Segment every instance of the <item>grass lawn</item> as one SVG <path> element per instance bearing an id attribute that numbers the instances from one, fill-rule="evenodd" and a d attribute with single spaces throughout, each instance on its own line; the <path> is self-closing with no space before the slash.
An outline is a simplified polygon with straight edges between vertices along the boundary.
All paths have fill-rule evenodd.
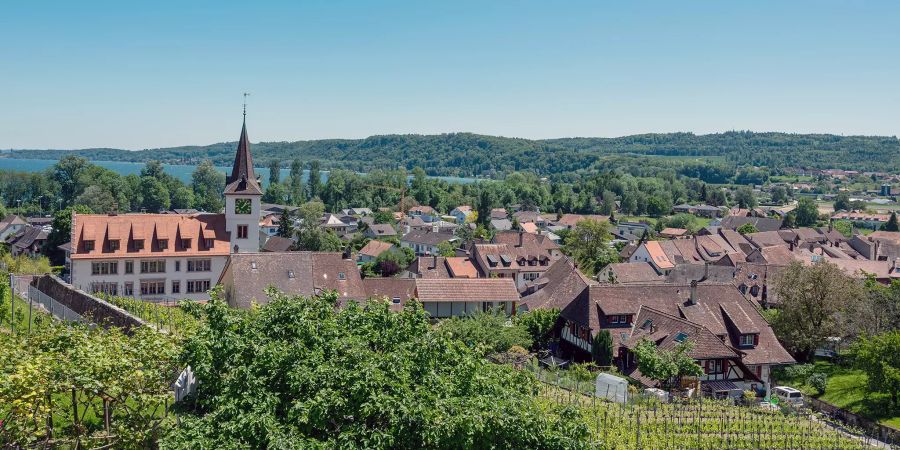
<path id="1" fill-rule="evenodd" d="M 840 366 L 826 360 L 816 360 L 815 365 L 815 372 L 822 372 L 828 375 L 828 380 L 825 394 L 821 396 L 816 395 L 815 389 L 807 384 L 805 380 L 796 380 L 786 379 L 783 375 L 779 377 L 778 384 L 786 384 L 802 390 L 804 394 L 815 397 L 852 412 L 880 422 L 885 425 L 900 429 L 900 409 L 896 408 L 892 410 L 889 403 L 889 397 L 885 394 L 868 394 L 866 389 L 867 381 L 867 376 L 862 370 Z"/>

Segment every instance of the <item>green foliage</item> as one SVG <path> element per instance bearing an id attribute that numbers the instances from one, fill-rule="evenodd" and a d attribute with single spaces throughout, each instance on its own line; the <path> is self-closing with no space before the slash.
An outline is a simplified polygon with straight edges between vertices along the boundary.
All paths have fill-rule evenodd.
<path id="1" fill-rule="evenodd" d="M 895 232 L 900 231 L 900 224 L 898 224 L 898 220 L 896 212 L 891 212 L 889 219 L 881 228 L 884 231 L 888 231 Z"/>
<path id="2" fill-rule="evenodd" d="M 586 448 L 586 425 L 571 422 L 578 417 L 564 409 L 540 404 L 535 396 L 538 387 L 531 373 L 493 364 L 464 344 L 432 329 L 424 311 L 413 302 L 401 313 L 391 312 L 387 303 L 371 303 L 364 309 L 353 304 L 339 311 L 334 307 L 337 299 L 334 294 L 316 298 L 290 298 L 274 294 L 271 302 L 255 311 L 235 311 L 215 299 L 205 306 L 206 325 L 185 344 L 185 359 L 194 369 L 199 382 L 197 410 L 181 417 L 182 426 L 163 439 L 162 448 L 515 448 Z"/>
<path id="3" fill-rule="evenodd" d="M 565 238 L 563 251 L 574 259 L 581 271 L 591 277 L 610 263 L 618 262 L 618 255 L 614 247 L 610 246 L 612 226 L 606 221 L 584 220 L 577 223 L 574 229 L 569 232 Z"/>
<path id="4" fill-rule="evenodd" d="M 218 171 L 210 160 L 203 160 L 197 167 L 192 174 L 192 187 L 194 194 L 195 203 L 194 207 L 199 210 L 209 212 L 219 212 L 224 208 L 223 193 L 225 185 L 225 175 Z"/>
<path id="5" fill-rule="evenodd" d="M 739 186 L 734 193 L 734 200 L 739 208 L 755 208 L 758 204 L 754 194 L 751 188 L 747 186 Z"/>
<path id="6" fill-rule="evenodd" d="M 293 210 L 289 208 L 284 211 L 278 220 L 278 225 L 277 236 L 286 238 L 293 239 L 295 234 L 294 215 Z"/>
<path id="7" fill-rule="evenodd" d="M 852 233 L 853 227 L 852 222 L 845 220 L 836 220 L 832 222 L 832 227 L 844 236 L 848 238 L 852 237 Z"/>
<path id="8" fill-rule="evenodd" d="M 693 345 L 690 341 L 681 342 L 672 350 L 659 349 L 654 342 L 643 339 L 636 345 L 634 351 L 641 374 L 666 386 L 671 385 L 683 376 L 702 376 L 703 370 L 689 354 L 692 349 Z"/>
<path id="9" fill-rule="evenodd" d="M 700 227 L 700 222 L 696 216 L 688 213 L 679 213 L 667 218 L 658 220 L 656 227 L 660 230 L 667 227 L 685 229 L 692 233 L 694 233 L 698 231 Z"/>
<path id="10" fill-rule="evenodd" d="M 796 364 L 787 366 L 783 369 L 785 377 L 791 379 L 795 379 L 804 380 L 809 378 L 813 373 L 815 369 L 815 365 L 811 364 Z"/>
<path id="11" fill-rule="evenodd" d="M 834 199 L 833 208 L 836 211 L 848 211 L 852 209 L 849 193 L 845 191 L 842 191 L 837 194 Z"/>
<path id="12" fill-rule="evenodd" d="M 815 372 L 808 377 L 807 383 L 811 386 L 817 391 L 818 395 L 822 395 L 826 392 L 827 380 L 827 375 L 823 373 L 819 372 Z"/>
<path id="13" fill-rule="evenodd" d="M 309 177 L 307 182 L 308 184 L 307 192 L 310 199 L 314 199 L 320 196 L 322 189 L 322 185 L 320 172 L 321 164 L 317 159 L 310 162 L 309 169 Z"/>
<path id="14" fill-rule="evenodd" d="M 514 346 L 518 346 L 529 349 L 533 343 L 531 336 L 526 327 L 515 322 L 511 323 L 508 317 L 501 311 L 490 311 L 488 312 L 477 312 L 468 316 L 450 318 L 442 321 L 438 328 L 443 333 L 448 336 L 461 341 L 473 348 L 479 348 L 488 353 L 503 352 Z"/>
<path id="15" fill-rule="evenodd" d="M 758 232 L 758 229 L 753 225 L 754 224 L 749 222 L 742 225 L 736 229 L 737 232 L 743 235 L 754 233 Z"/>
<path id="16" fill-rule="evenodd" d="M 545 349 L 549 346 L 551 338 L 551 332 L 555 326 L 559 317 L 560 311 L 556 309 L 537 309 L 516 315 L 514 319 L 515 323 L 525 328 L 528 332 L 533 342 L 533 348 L 537 350 Z"/>
<path id="17" fill-rule="evenodd" d="M 809 197 L 803 197 L 799 199 L 796 209 L 792 212 L 795 214 L 796 227 L 808 227 L 815 226 L 819 215 L 817 206 L 813 198 Z"/>
<path id="18" fill-rule="evenodd" d="M 453 244 L 448 241 L 440 243 L 437 248 L 439 256 L 448 257 L 452 257 L 456 255 L 455 248 Z"/>
<path id="19" fill-rule="evenodd" d="M 281 166 L 279 159 L 274 159 L 269 162 L 268 170 L 269 168 L 269 180 L 270 184 L 277 184 L 280 182 Z"/>
<path id="20" fill-rule="evenodd" d="M 866 372 L 868 376 L 868 385 L 870 392 L 888 393 L 893 406 L 897 406 L 900 399 L 900 331 L 895 330 L 874 336 L 861 338 L 853 345 L 852 352 L 856 366 Z"/>
<path id="21" fill-rule="evenodd" d="M 592 343 L 591 352 L 594 362 L 601 367 L 609 367 L 612 365 L 614 353 L 613 350 L 613 341 L 611 333 L 607 330 L 601 330 L 594 338 Z"/>

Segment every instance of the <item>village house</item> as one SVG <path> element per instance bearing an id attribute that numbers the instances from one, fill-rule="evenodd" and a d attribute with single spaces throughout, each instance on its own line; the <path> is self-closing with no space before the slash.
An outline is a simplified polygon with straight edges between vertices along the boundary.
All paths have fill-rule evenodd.
<path id="1" fill-rule="evenodd" d="M 9 236 L 5 241 L 9 248 L 10 252 L 13 256 L 26 255 L 24 256 L 35 257 L 41 255 L 43 252 L 45 242 L 46 243 L 48 234 L 43 227 L 37 226 L 28 226 Z"/>
<path id="2" fill-rule="evenodd" d="M 490 213 L 491 217 L 489 218 L 494 219 L 508 219 L 509 216 L 507 210 L 504 208 L 492 208 Z"/>
<path id="3" fill-rule="evenodd" d="M 394 248 L 394 244 L 373 239 L 371 240 L 358 252 L 357 259 L 358 263 L 365 263 L 375 261 L 381 254 Z"/>
<path id="4" fill-rule="evenodd" d="M 453 234 L 435 230 L 423 229 L 412 229 L 400 238 L 400 243 L 402 248 L 410 248 L 418 256 L 434 255 L 439 254 L 439 246 L 443 243 L 447 242 L 454 243 L 460 240 Z"/>
<path id="5" fill-rule="evenodd" d="M 722 215 L 722 209 L 717 207 L 704 204 L 693 205 L 687 204 L 681 204 L 673 207 L 673 213 L 677 214 L 680 213 L 685 213 L 708 218 L 716 218 Z"/>
<path id="6" fill-rule="evenodd" d="M 523 289 L 529 283 L 539 278 L 554 262 L 562 257 L 559 246 L 546 236 L 521 232 L 503 232 L 495 235 L 492 243 L 474 244 L 471 249 L 471 256 L 482 277 L 491 278 L 512 278 L 519 289 Z"/>
<path id="7" fill-rule="evenodd" d="M 273 236 L 266 240 L 266 241 L 260 251 L 267 252 L 285 252 L 290 251 L 294 244 L 294 242 L 292 239 L 279 236 Z"/>
<path id="8" fill-rule="evenodd" d="M 411 208 L 407 211 L 407 216 L 418 218 L 427 223 L 429 223 L 439 219 L 438 213 L 430 206 L 425 205 L 423 206 L 415 206 Z"/>
<path id="9" fill-rule="evenodd" d="M 405 271 L 405 277 L 412 278 L 478 278 L 479 274 L 478 270 L 469 258 L 464 256 L 450 257 L 446 257 L 433 255 L 431 256 L 421 256 L 416 258 Z"/>
<path id="10" fill-rule="evenodd" d="M 889 221 L 890 214 L 878 214 L 855 211 L 845 212 L 838 212 L 831 216 L 831 220 L 847 220 L 854 223 L 855 226 L 876 230 Z"/>
<path id="11" fill-rule="evenodd" d="M 24 229 L 27 225 L 26 221 L 17 215 L 11 214 L 0 220 L 0 242 L 5 242 L 8 237 Z"/>
<path id="12" fill-rule="evenodd" d="M 459 224 L 464 224 L 469 218 L 473 216 L 474 212 L 471 206 L 467 205 L 462 205 L 453 209 L 449 214 L 450 216 L 454 217 Z"/>
<path id="13" fill-rule="evenodd" d="M 609 221 L 609 216 L 597 215 L 566 214 L 564 214 L 554 223 L 563 229 L 568 230 L 574 229 L 578 222 L 586 220 L 591 220 L 601 222 Z"/>
<path id="14" fill-rule="evenodd" d="M 397 232 L 393 226 L 389 224 L 373 224 L 375 223 L 369 225 L 364 233 L 364 236 L 370 239 L 376 239 L 397 236 Z"/>
<path id="15" fill-rule="evenodd" d="M 208 291 L 220 276 L 231 253 L 258 252 L 260 244 L 261 190 L 254 172 L 249 140 L 244 121 L 231 174 L 226 178 L 224 214 L 72 214 L 70 253 L 66 262 L 70 269 L 71 283 L 77 288 L 90 292 L 101 292 L 113 295 L 132 296 L 147 300 L 178 299 L 205 300 L 209 298 Z"/>

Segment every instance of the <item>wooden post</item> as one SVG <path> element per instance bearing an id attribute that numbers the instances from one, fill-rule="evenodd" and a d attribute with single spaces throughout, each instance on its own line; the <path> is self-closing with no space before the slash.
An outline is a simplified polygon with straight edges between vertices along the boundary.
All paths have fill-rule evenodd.
<path id="1" fill-rule="evenodd" d="M 108 399 L 104 398 L 103 403 L 104 412 L 103 410 L 104 418 L 104 423 L 105 431 L 108 438 L 110 434 L 110 405 Z"/>
<path id="2" fill-rule="evenodd" d="M 75 430 L 76 435 L 78 435 L 78 407 L 77 400 L 76 389 L 73 385 L 71 392 L 72 405 L 73 419 L 73 426 Z"/>

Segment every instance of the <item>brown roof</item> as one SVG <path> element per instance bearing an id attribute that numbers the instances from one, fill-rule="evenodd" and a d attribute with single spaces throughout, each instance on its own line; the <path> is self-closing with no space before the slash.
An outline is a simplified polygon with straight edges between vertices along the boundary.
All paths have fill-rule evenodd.
<path id="1" fill-rule="evenodd" d="M 657 281 L 661 283 L 664 279 L 649 262 L 633 262 L 629 263 L 616 263 L 608 265 L 604 270 L 612 273 L 613 278 L 612 283 L 633 283 L 640 282 L 644 283 Z M 602 283 L 609 281 L 598 277 L 598 281 Z"/>
<path id="2" fill-rule="evenodd" d="M 688 234 L 688 230 L 681 228 L 665 228 L 660 231 L 660 235 L 667 236 L 682 236 Z"/>
<path id="3" fill-rule="evenodd" d="M 457 239 L 455 235 L 451 233 L 439 232 L 434 232 L 428 229 L 413 229 L 401 237 L 401 241 L 436 246 L 444 242 L 452 241 Z"/>
<path id="4" fill-rule="evenodd" d="M 556 222 L 557 225 L 569 227 L 575 227 L 577 223 L 584 220 L 605 221 L 609 221 L 609 216 L 597 215 L 564 214 Z"/>
<path id="5" fill-rule="evenodd" d="M 389 250 L 393 247 L 393 243 L 385 242 L 372 239 L 359 251 L 359 254 L 368 256 L 377 257 L 384 252 Z"/>
<path id="6" fill-rule="evenodd" d="M 674 264 L 669 259 L 667 255 L 663 251 L 658 241 L 646 241 L 645 246 L 648 253 L 656 266 L 662 269 L 673 268 Z"/>
<path id="7" fill-rule="evenodd" d="M 429 256 L 424 256 L 416 257 L 407 269 L 410 272 L 421 278 L 451 278 L 448 268 L 445 263 L 445 257 L 434 255 Z"/>
<path id="8" fill-rule="evenodd" d="M 645 306 L 641 306 L 637 314 L 630 334 L 624 343 L 626 347 L 632 348 L 644 338 L 655 343 L 657 347 L 666 350 L 672 350 L 684 340 L 694 345 L 688 355 L 695 359 L 735 358 L 739 356 L 735 350 L 728 346 L 711 331 L 700 325 L 670 314 Z"/>
<path id="9" fill-rule="evenodd" d="M 395 236 L 397 235 L 396 231 L 392 225 L 388 224 L 370 224 L 369 228 L 375 236 Z"/>
<path id="10" fill-rule="evenodd" d="M 522 297 L 522 303 L 529 309 L 556 309 L 561 310 L 566 307 L 576 298 L 582 295 L 587 296 L 587 287 L 597 283 L 588 278 L 575 268 L 574 264 L 568 257 L 564 258 L 556 262 L 539 279 L 535 280 L 534 285 L 539 288 L 537 291 Z"/>
<path id="11" fill-rule="evenodd" d="M 492 219 L 505 219 L 509 216 L 505 208 L 492 208 L 490 213 Z"/>
<path id="12" fill-rule="evenodd" d="M 225 219 L 223 214 L 202 214 L 190 215 L 168 214 L 139 214 L 101 215 L 73 213 L 72 259 L 135 257 L 196 256 L 217 256 L 229 254 L 229 239 L 225 227 Z M 119 247 L 116 251 L 109 248 L 109 240 L 119 239 Z M 211 236 L 213 245 L 210 249 L 206 247 L 203 236 Z M 90 251 L 85 249 L 84 241 L 94 241 L 94 249 Z M 135 240 L 144 240 L 143 249 L 136 249 L 133 244 Z M 167 249 L 160 248 L 160 240 L 168 240 Z M 184 240 L 190 239 L 189 246 L 185 247 Z"/>
<path id="13" fill-rule="evenodd" d="M 13 235 L 7 238 L 7 244 L 21 249 L 25 249 L 36 243 L 40 243 L 47 240 L 47 234 L 42 227 L 36 226 L 27 226 Z"/>
<path id="14" fill-rule="evenodd" d="M 279 236 L 270 236 L 267 240 L 263 246 L 262 251 L 267 252 L 285 252 L 289 251 L 293 244 L 293 240 Z"/>
<path id="15" fill-rule="evenodd" d="M 446 257 L 445 262 L 450 276 L 454 278 L 477 278 L 478 272 L 476 268 L 469 258 L 465 257 Z"/>
<path id="16" fill-rule="evenodd" d="M 416 286 L 415 279 L 405 278 L 363 278 L 362 283 L 368 299 L 379 298 L 386 298 L 390 300 L 399 299 L 400 303 L 397 304 L 391 303 L 391 309 L 397 310 L 401 309 L 409 299 L 415 298 L 415 294 Z"/>
<path id="17" fill-rule="evenodd" d="M 25 225 L 27 222 L 17 215 L 13 214 L 9 214 L 0 221 L 0 231 L 11 225 Z"/>
<path id="18" fill-rule="evenodd" d="M 423 302 L 449 302 L 453 301 L 462 302 L 485 301 L 508 302 L 516 302 L 520 299 L 513 278 L 481 278 L 469 279 L 463 278 L 441 279 L 433 279 L 415 278 L 418 299 Z"/>
<path id="19" fill-rule="evenodd" d="M 246 127 L 246 118 L 244 119 L 231 174 L 226 180 L 225 194 L 239 194 L 262 195 L 262 191 L 257 181 L 253 166 L 253 161 L 250 149 L 250 144 Z"/>

